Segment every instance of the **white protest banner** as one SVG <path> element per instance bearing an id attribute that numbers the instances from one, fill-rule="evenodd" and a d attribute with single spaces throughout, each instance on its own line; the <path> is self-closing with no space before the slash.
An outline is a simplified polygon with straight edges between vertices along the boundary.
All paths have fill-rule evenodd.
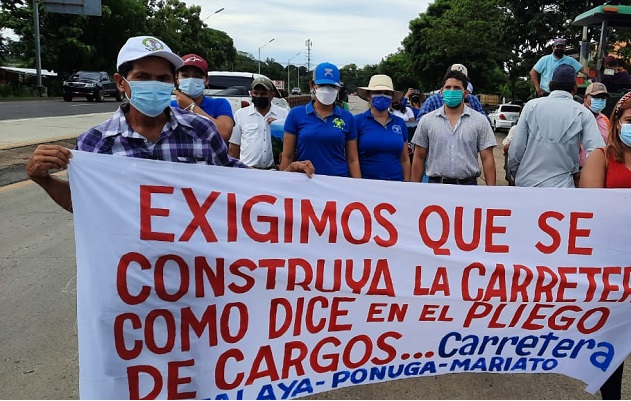
<path id="1" fill-rule="evenodd" d="M 631 236 L 630 190 L 543 189 L 419 184 L 350 179 L 277 172 L 193 165 L 75 152 L 69 170 L 73 201 L 78 271 L 78 312 L 81 398 L 148 398 L 292 398 L 347 386 L 404 378 L 466 372 L 527 373 L 558 373 L 583 380 L 594 393 L 630 352 L 631 270 L 629 247 Z"/>

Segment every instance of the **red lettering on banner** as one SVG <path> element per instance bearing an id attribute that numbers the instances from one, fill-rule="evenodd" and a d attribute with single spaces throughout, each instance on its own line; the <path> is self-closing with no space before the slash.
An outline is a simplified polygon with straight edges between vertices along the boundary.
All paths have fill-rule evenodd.
<path id="1" fill-rule="evenodd" d="M 419 221 L 418 225 L 420 234 L 424 244 L 434 251 L 434 254 L 439 255 L 450 255 L 451 253 L 449 249 L 443 247 L 449 239 L 449 217 L 446 211 L 441 207 L 437 205 L 432 205 L 423 209 L 422 213 L 419 217 Z M 442 226 L 441 235 L 439 239 L 435 240 L 431 238 L 427 230 L 428 224 L 427 220 L 432 214 L 436 214 L 440 218 Z"/>
<path id="2" fill-rule="evenodd" d="M 260 203 L 264 203 L 272 205 L 276 203 L 277 198 L 270 195 L 258 195 L 248 199 L 243 206 L 241 217 L 243 228 L 247 235 L 253 240 L 257 242 L 262 242 L 279 243 L 279 218 L 271 216 L 257 216 L 256 221 L 267 225 L 267 232 L 257 232 L 252 224 L 252 209 Z"/>
<path id="3" fill-rule="evenodd" d="M 217 242 L 217 238 L 214 233 L 206 216 L 207 212 L 220 195 L 220 193 L 214 191 L 210 193 L 202 205 L 199 204 L 196 197 L 191 188 L 182 188 L 182 192 L 185 198 L 187 205 L 193 216 L 193 217 L 179 239 L 179 241 L 184 242 L 189 241 L 196 230 L 200 229 L 207 242 Z"/>
<path id="4" fill-rule="evenodd" d="M 463 221 L 464 219 L 464 207 L 458 206 L 455 210 L 455 241 L 458 248 L 464 251 L 473 251 L 479 246 L 481 234 L 482 214 L 482 208 L 475 208 L 474 211 L 472 231 L 472 240 L 468 243 L 463 239 L 464 233 Z"/>
<path id="5" fill-rule="evenodd" d="M 276 381 L 280 379 L 280 376 L 274 360 L 273 352 L 270 345 L 265 345 L 260 347 L 255 357 L 248 375 L 245 385 L 251 385 L 256 379 L 268 377 L 271 381 Z"/>
<path id="6" fill-rule="evenodd" d="M 620 290 L 619 286 L 610 282 L 610 275 L 621 275 L 622 271 L 621 267 L 604 267 L 603 270 L 602 277 L 603 289 L 601 295 L 599 299 L 600 302 L 616 302 L 616 300 L 608 299 L 609 294 L 612 292 L 616 292 Z"/>
<path id="7" fill-rule="evenodd" d="M 502 234 L 506 233 L 507 229 L 505 226 L 495 226 L 494 221 L 495 217 L 510 217 L 512 213 L 510 210 L 504 209 L 488 209 L 487 211 L 485 237 L 485 251 L 491 253 L 509 253 L 509 245 L 502 245 L 494 244 L 493 239 L 494 234 Z"/>
<path id="8" fill-rule="evenodd" d="M 593 213 L 589 212 L 571 212 L 570 215 L 569 242 L 568 240 L 568 254 L 585 255 L 592 255 L 593 248 L 577 247 L 576 243 L 577 237 L 588 238 L 592 230 L 588 229 L 581 229 L 577 228 L 579 219 L 593 219 Z"/>
<path id="9" fill-rule="evenodd" d="M 309 232 L 310 224 L 311 222 L 318 235 L 322 236 L 328 225 L 329 228 L 329 232 L 328 243 L 335 243 L 337 238 L 336 209 L 336 203 L 332 201 L 326 202 L 324 209 L 320 218 L 316 214 L 309 200 L 301 200 L 301 207 L 300 243 L 309 243 Z"/>
<path id="10" fill-rule="evenodd" d="M 355 298 L 341 297 L 335 297 L 331 300 L 329 306 L 329 299 L 322 296 L 316 296 L 305 301 L 305 297 L 298 297 L 294 303 L 285 298 L 275 298 L 270 301 L 270 321 L 268 335 L 269 339 L 277 338 L 288 333 L 290 329 L 293 325 L 292 336 L 301 336 L 304 327 L 308 333 L 314 334 L 326 330 L 330 332 L 348 331 L 352 329 L 352 324 L 338 322 L 339 319 L 347 315 L 349 311 L 340 305 L 344 302 L 354 302 Z M 316 309 L 319 314 L 316 316 Z"/>
<path id="11" fill-rule="evenodd" d="M 573 289 L 577 288 L 578 283 L 569 281 L 568 275 L 575 275 L 578 270 L 576 267 L 560 267 L 557 269 L 560 277 L 559 284 L 556 297 L 556 302 L 575 302 L 578 300 L 575 298 L 565 298 L 565 290 L 569 289 Z"/>
<path id="12" fill-rule="evenodd" d="M 526 266 L 517 264 L 518 265 L 514 265 L 514 273 L 511 284 L 511 293 L 510 302 L 517 302 L 519 299 L 526 303 L 529 299 L 527 289 L 529 285 L 530 285 L 534 278 L 534 274 L 531 269 Z M 522 271 L 524 275 L 523 281 L 519 281 Z"/>
<path id="13" fill-rule="evenodd" d="M 127 373 L 129 393 L 129 400 L 145 400 L 156 399 L 162 390 L 163 384 L 162 375 L 158 369 L 149 365 L 139 365 L 135 366 L 131 366 L 127 368 Z M 140 373 L 148 374 L 153 380 L 153 387 L 149 393 L 141 396 L 139 382 L 140 382 Z"/>
<path id="14" fill-rule="evenodd" d="M 135 340 L 131 349 L 126 347 L 125 342 L 125 321 L 129 321 L 132 329 L 137 330 L 143 327 L 140 319 L 136 314 L 130 313 L 124 313 L 116 317 L 114 321 L 114 337 L 115 347 L 120 358 L 124 360 L 131 360 L 137 358 L 140 354 L 144 345 L 141 340 Z"/>
<path id="15" fill-rule="evenodd" d="M 196 391 L 183 392 L 179 392 L 178 388 L 180 384 L 192 383 L 192 379 L 189 375 L 184 377 L 180 376 L 180 368 L 194 366 L 194 359 L 190 359 L 183 361 L 177 361 L 169 362 L 167 370 L 168 374 L 167 381 L 167 399 L 171 400 L 176 399 L 194 399 L 196 396 Z"/>
<path id="16" fill-rule="evenodd" d="M 127 373 L 129 393 L 129 399 L 150 400 L 158 397 L 163 389 L 164 378 L 159 370 L 153 366 L 147 365 L 136 365 L 127 368 Z M 167 389 L 167 399 L 189 399 L 194 398 L 198 395 L 195 391 L 183 392 L 179 392 L 178 385 L 192 383 L 192 378 L 188 376 L 180 376 L 180 368 L 194 366 L 194 360 L 190 359 L 183 361 L 172 361 L 167 363 L 167 375 L 166 379 Z M 147 394 L 140 395 L 140 375 L 145 374 L 151 377 L 153 386 Z"/>
<path id="17" fill-rule="evenodd" d="M 154 278 L 156 295 L 161 299 L 168 302 L 175 302 L 182 298 L 188 291 L 190 283 L 190 275 L 188 266 L 182 257 L 170 254 L 161 256 L 157 260 L 155 265 Z M 169 294 L 167 291 L 164 278 L 165 278 L 165 269 L 168 263 L 169 262 L 174 262 L 178 269 L 178 274 L 174 275 L 179 279 L 179 289 L 173 294 Z M 170 284 L 174 284 L 174 281 L 169 274 Z"/>
<path id="18" fill-rule="evenodd" d="M 442 321 L 446 322 L 449 321 L 453 321 L 453 318 L 447 315 L 449 310 L 449 305 L 438 305 L 424 304 L 419 317 L 417 321 Z M 435 316 L 437 311 L 439 311 L 438 316 Z"/>
<path id="19" fill-rule="evenodd" d="M 391 215 L 395 215 L 393 214 L 396 213 L 396 209 L 393 205 L 384 203 L 380 203 L 375 207 L 374 212 L 376 222 L 380 225 L 386 230 L 389 235 L 389 239 L 384 239 L 379 236 L 374 236 L 375 243 L 383 247 L 388 247 L 392 246 L 396 244 L 398 240 L 398 233 L 395 226 L 386 218 L 382 214 L 383 211 L 387 212 Z"/>
<path id="20" fill-rule="evenodd" d="M 152 194 L 173 194 L 174 190 L 174 187 L 166 186 L 156 186 L 140 185 L 140 239 L 157 241 L 174 242 L 175 235 L 172 233 L 154 232 L 152 228 L 152 216 L 164 217 L 168 217 L 170 213 L 170 209 L 154 208 L 151 207 L 151 200 Z"/>
<path id="21" fill-rule="evenodd" d="M 392 322 L 394 321 L 399 322 L 403 322 L 407 313 L 408 308 L 409 304 L 399 304 L 395 303 L 391 304 L 385 303 L 370 303 L 369 308 L 366 320 L 368 322 Z M 388 310 L 387 317 L 383 317 L 384 309 L 389 306 Z"/>
<path id="22" fill-rule="evenodd" d="M 259 348 L 250 366 L 241 366 L 241 362 L 245 359 L 241 351 L 234 349 L 230 349 L 219 356 L 215 372 L 215 383 L 220 390 L 231 390 L 240 386 L 253 384 L 256 380 L 273 381 L 290 378 L 293 370 L 295 375 L 301 376 L 306 372 L 304 364 L 308 362 L 312 370 L 317 373 L 334 372 L 342 368 L 353 369 L 363 366 L 369 361 L 376 365 L 384 365 L 393 361 L 397 356 L 396 348 L 388 340 L 398 340 L 403 336 L 399 333 L 391 331 L 380 334 L 375 342 L 367 335 L 357 335 L 350 339 L 347 344 L 343 345 L 340 340 L 332 336 L 325 337 L 320 340 L 311 348 L 301 341 L 297 340 L 286 342 L 281 348 L 274 348 L 270 345 L 264 345 Z M 225 377 L 226 371 L 237 372 L 234 379 L 230 380 Z M 282 359 L 276 360 L 280 355 Z"/>
<path id="23" fill-rule="evenodd" d="M 364 244 L 370 241 L 372 230 L 372 221 L 370 212 L 366 206 L 359 202 L 352 202 L 343 209 L 340 223 L 344 237 L 348 243 L 356 245 L 359 244 Z M 354 211 L 358 211 L 361 217 L 361 221 L 358 225 L 360 230 L 361 237 L 357 238 L 353 237 L 350 226 L 350 216 Z"/>
<path id="24" fill-rule="evenodd" d="M 593 219 L 593 213 L 589 212 L 571 212 L 569 218 L 568 239 L 567 250 L 568 254 L 585 255 L 592 255 L 593 249 L 588 247 L 578 247 L 576 243 L 578 238 L 588 238 L 591 232 L 591 229 L 578 228 L 579 219 Z M 558 250 L 561 245 L 562 237 L 558 229 L 551 226 L 548 220 L 553 219 L 562 222 L 566 217 L 561 213 L 556 211 L 547 211 L 540 215 L 538 222 L 540 229 L 549 236 L 552 241 L 548 246 L 539 241 L 535 246 L 539 251 L 545 254 L 550 254 Z"/>
<path id="25" fill-rule="evenodd" d="M 227 242 L 237 242 L 238 238 L 237 207 L 236 194 L 232 193 L 228 193 L 227 196 Z"/>
<path id="26" fill-rule="evenodd" d="M 439 292 L 442 292 L 444 296 L 450 296 L 450 288 L 446 267 L 437 267 L 431 286 L 429 287 L 422 287 L 422 266 L 416 266 L 415 273 L 414 287 L 413 294 L 416 295 L 434 295 Z"/>
<path id="27" fill-rule="evenodd" d="M 540 240 L 535 246 L 539 251 L 545 254 L 550 254 L 556 251 L 559 247 L 561 243 L 561 236 L 559 232 L 548 224 L 548 219 L 552 218 L 557 220 L 562 221 L 564 217 L 560 212 L 548 211 L 541 214 L 538 220 L 538 224 L 540 229 L 545 233 L 549 235 L 552 241 L 551 245 L 544 245 Z"/>
<path id="28" fill-rule="evenodd" d="M 580 267 L 578 272 L 587 276 L 588 286 L 585 297 L 584 301 L 589 302 L 593 300 L 597 286 L 596 280 L 596 276 L 601 273 L 601 269 L 596 267 Z"/>
<path id="29" fill-rule="evenodd" d="M 294 206 L 293 199 L 287 197 L 284 201 L 284 243 L 293 243 L 293 233 L 294 213 L 293 208 Z"/>
<path id="30" fill-rule="evenodd" d="M 152 268 L 151 262 L 142 254 L 135 252 L 129 252 L 121 257 L 117 267 L 116 285 L 118 294 L 121 300 L 129 305 L 136 305 L 145 301 L 149 296 L 151 292 L 151 288 L 148 286 L 142 286 L 140 291 L 137 296 L 130 294 L 127 278 L 129 266 L 133 263 L 138 264 L 141 270 L 147 270 Z"/>
<path id="31" fill-rule="evenodd" d="M 537 331 L 545 327 L 555 330 L 569 330 L 574 325 L 581 334 L 590 334 L 601 329 L 608 319 L 610 312 L 608 308 L 600 307 L 585 310 L 576 305 L 532 304 L 520 304 L 514 311 L 514 305 L 503 303 L 498 305 L 482 302 L 475 302 L 470 308 L 464 321 L 463 327 L 470 327 L 475 320 L 484 320 L 489 328 L 503 328 L 507 326 L 506 321 L 511 320 L 507 327 L 518 327 L 525 330 Z"/>
<path id="32" fill-rule="evenodd" d="M 457 249 L 466 252 L 474 251 L 480 247 L 481 235 L 483 230 L 485 234 L 484 239 L 484 247 L 486 252 L 491 253 L 509 253 L 509 245 L 494 244 L 494 235 L 506 233 L 506 226 L 497 226 L 494 221 L 495 217 L 507 217 L 511 216 L 512 211 L 505 209 L 489 209 L 485 211 L 487 217 L 483 220 L 483 209 L 479 208 L 475 208 L 473 212 L 473 218 L 471 224 L 471 239 L 468 243 L 464 237 L 465 224 L 464 211 L 463 207 L 459 206 L 455 208 L 453 220 L 454 240 Z M 419 217 L 418 223 L 419 233 L 424 244 L 428 247 L 433 250 L 435 255 L 451 255 L 451 250 L 445 247 L 449 239 L 451 232 L 450 230 L 451 224 L 449 213 L 442 207 L 437 205 L 431 205 L 424 208 Z M 439 238 L 432 238 L 427 227 L 442 227 Z M 439 220 L 438 224 L 430 224 L 428 221 L 434 214 Z"/>
<path id="33" fill-rule="evenodd" d="M 176 337 L 176 329 L 175 320 L 171 312 L 165 309 L 156 309 L 149 312 L 145 321 L 144 333 L 145 343 L 148 350 L 155 354 L 165 354 L 173 350 Z M 156 342 L 155 333 L 155 321 L 160 318 L 164 323 L 166 330 L 157 330 L 160 337 L 166 336 L 165 344 L 161 346 Z"/>
<path id="34" fill-rule="evenodd" d="M 230 349 L 218 356 L 215 371 L 215 383 L 220 390 L 231 390 L 240 386 L 246 375 L 241 371 L 238 372 L 233 380 L 229 382 L 225 376 L 226 371 L 237 371 L 233 368 L 231 369 L 227 368 L 229 360 L 235 360 L 237 363 L 244 360 L 244 355 L 239 349 Z"/>

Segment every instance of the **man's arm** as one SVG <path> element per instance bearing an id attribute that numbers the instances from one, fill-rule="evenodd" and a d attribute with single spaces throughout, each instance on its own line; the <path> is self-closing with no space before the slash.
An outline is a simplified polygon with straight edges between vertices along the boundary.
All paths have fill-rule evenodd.
<path id="1" fill-rule="evenodd" d="M 51 199 L 64 209 L 72 212 L 72 204 L 70 187 L 69 182 L 50 175 L 50 170 L 57 169 L 66 169 L 72 155 L 69 149 L 56 145 L 39 145 L 27 162 L 26 167 L 26 171 L 29 177 L 47 192 Z"/>
<path id="2" fill-rule="evenodd" d="M 515 127 L 513 137 L 508 150 L 508 163 L 509 173 L 514 177 L 515 177 L 526 148 L 528 137 L 528 128 L 526 120 L 528 111 L 524 110 L 521 114 L 519 122 Z"/>
<path id="3" fill-rule="evenodd" d="M 493 152 L 493 147 L 489 147 L 480 151 L 480 155 L 482 163 L 484 174 L 484 178 L 487 186 L 496 186 L 496 173 L 494 157 Z"/>
<path id="4" fill-rule="evenodd" d="M 539 78 L 539 74 L 534 68 L 530 70 L 530 76 L 531 80 L 533 83 L 537 95 L 542 96 L 543 92 L 540 86 Z"/>
<path id="5" fill-rule="evenodd" d="M 235 144 L 233 143 L 229 143 L 228 154 L 232 157 L 238 159 L 240 158 L 240 145 Z"/>
<path id="6" fill-rule="evenodd" d="M 415 145 L 411 170 L 411 182 L 421 182 L 423 175 L 424 175 L 425 163 L 427 155 L 427 148 L 421 147 Z"/>
<path id="7" fill-rule="evenodd" d="M 406 182 L 410 181 L 411 167 L 410 159 L 409 154 L 408 147 L 408 143 L 409 142 L 405 141 L 404 144 L 400 157 L 404 180 Z"/>

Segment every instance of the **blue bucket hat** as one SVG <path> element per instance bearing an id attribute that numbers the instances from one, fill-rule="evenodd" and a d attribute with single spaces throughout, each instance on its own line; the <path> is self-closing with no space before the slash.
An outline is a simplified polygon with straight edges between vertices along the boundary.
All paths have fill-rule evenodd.
<path id="1" fill-rule="evenodd" d="M 317 65 L 313 73 L 313 80 L 315 84 L 320 85 L 334 85 L 340 87 L 340 73 L 338 68 L 333 64 L 326 62 Z"/>

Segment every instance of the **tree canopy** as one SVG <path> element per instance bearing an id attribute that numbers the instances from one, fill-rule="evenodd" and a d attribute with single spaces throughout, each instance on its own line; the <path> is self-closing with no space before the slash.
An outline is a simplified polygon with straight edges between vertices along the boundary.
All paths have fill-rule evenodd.
<path id="1" fill-rule="evenodd" d="M 376 64 L 360 67 L 353 63 L 341 67 L 342 79 L 350 91 L 368 84 L 371 75 L 379 73 L 391 75 L 398 90 L 414 87 L 427 91 L 437 89 L 447 68 L 455 62 L 466 65 L 476 93 L 511 93 L 513 98 L 522 96 L 528 89 L 527 74 L 538 58 L 550 51 L 548 45 L 555 36 L 567 37 L 570 49 L 578 50 L 582 29 L 570 25 L 576 15 L 602 4 L 606 0 L 434 0 L 423 13 L 409 22 L 409 33 L 402 41 L 402 47 Z M 42 68 L 54 70 L 63 76 L 79 68 L 112 71 L 118 51 L 128 37 L 148 34 L 160 37 L 178 54 L 196 53 L 207 59 L 210 69 L 258 72 L 258 60 L 249 53 L 236 51 L 232 39 L 224 32 L 210 28 L 200 18 L 201 6 L 187 6 L 182 0 L 102 0 L 102 18 L 40 12 Z M 20 39 L 13 42 L 0 36 L 0 62 L 7 62 L 30 67 L 34 66 L 33 13 L 31 0 L 1 0 L 0 5 L 0 26 L 13 29 Z M 310 77 L 304 65 L 284 65 L 271 58 L 261 61 L 261 72 L 273 79 L 286 81 L 289 74 L 291 88 L 297 81 L 296 67 L 300 72 L 301 89 L 305 90 Z M 631 44 L 631 30 L 616 29 L 612 36 L 618 41 Z M 631 45 L 616 50 L 621 56 L 631 56 Z M 631 0 L 620 0 L 615 4 L 630 4 Z M 597 40 L 596 31 L 589 39 Z"/>

